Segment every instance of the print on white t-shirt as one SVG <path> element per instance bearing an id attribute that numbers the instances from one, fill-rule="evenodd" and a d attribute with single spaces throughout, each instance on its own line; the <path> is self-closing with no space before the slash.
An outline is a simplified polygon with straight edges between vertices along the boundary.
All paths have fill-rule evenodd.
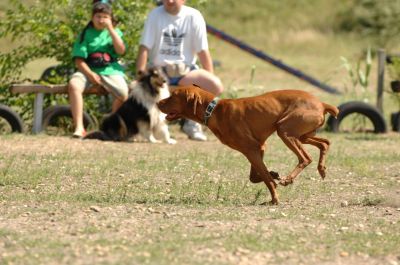
<path id="1" fill-rule="evenodd" d="M 168 14 L 162 6 L 156 8 L 151 12 L 146 20 L 140 43 L 149 49 L 149 64 L 155 66 L 163 66 L 168 62 L 183 62 L 187 65 L 194 65 L 197 59 L 196 57 L 198 52 L 208 49 L 207 33 L 206 26 L 204 19 L 199 11 L 187 6 L 183 6 L 180 12 L 175 16 Z"/>
<path id="2" fill-rule="evenodd" d="M 184 40 L 186 33 L 182 32 L 179 32 L 179 29 L 171 25 L 172 26 L 168 28 L 163 31 L 161 39 L 160 55 L 171 56 L 180 58 L 182 54 Z"/>

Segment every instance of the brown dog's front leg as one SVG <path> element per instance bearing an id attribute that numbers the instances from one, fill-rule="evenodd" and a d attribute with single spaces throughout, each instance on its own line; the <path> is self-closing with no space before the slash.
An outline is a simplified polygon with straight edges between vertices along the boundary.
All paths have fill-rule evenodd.
<path id="1" fill-rule="evenodd" d="M 263 179 L 259 173 L 251 166 L 250 173 L 250 174 L 249 178 L 252 183 L 259 183 L 263 181 Z M 276 180 L 280 180 L 281 178 L 278 172 L 273 171 L 269 171 L 270 174 L 272 178 Z"/>
<path id="2" fill-rule="evenodd" d="M 263 179 L 261 175 L 257 172 L 253 166 L 251 166 L 249 180 L 253 183 L 259 183 L 263 181 Z M 280 180 L 280 177 L 278 173 L 273 171 L 269 171 L 269 172 L 273 179 Z M 263 159 L 266 146 L 264 143 L 260 151 L 260 156 L 263 161 Z"/>
<path id="3" fill-rule="evenodd" d="M 262 177 L 253 166 L 252 167 L 251 165 L 250 174 L 249 178 L 252 183 L 258 183 L 263 182 L 263 178 Z M 260 154 L 261 159 L 263 159 L 264 156 L 265 144 L 261 147 Z"/>
<path id="4" fill-rule="evenodd" d="M 271 195 L 272 199 L 270 203 L 276 206 L 279 202 L 278 195 L 276 191 L 277 186 L 273 179 L 273 178 L 265 165 L 259 155 L 258 155 L 253 152 L 253 153 L 245 155 L 248 159 L 251 164 L 252 168 L 250 175 L 250 177 L 255 176 L 260 177 L 264 182 L 266 185 Z"/>

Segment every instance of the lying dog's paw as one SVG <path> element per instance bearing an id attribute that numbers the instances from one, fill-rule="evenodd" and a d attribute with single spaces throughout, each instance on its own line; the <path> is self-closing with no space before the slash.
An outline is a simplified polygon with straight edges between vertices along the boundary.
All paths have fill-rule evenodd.
<path id="1" fill-rule="evenodd" d="M 269 172 L 273 179 L 280 180 L 281 179 L 279 173 L 278 173 L 274 171 L 269 171 Z"/>

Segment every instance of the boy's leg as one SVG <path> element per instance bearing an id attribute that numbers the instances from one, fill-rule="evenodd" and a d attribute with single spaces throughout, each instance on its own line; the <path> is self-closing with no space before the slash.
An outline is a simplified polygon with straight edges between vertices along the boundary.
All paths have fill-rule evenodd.
<path id="1" fill-rule="evenodd" d="M 101 76 L 102 79 L 104 83 L 104 87 L 114 96 L 114 100 L 112 106 L 112 112 L 113 112 L 117 111 L 120 106 L 127 100 L 129 91 L 128 90 L 128 86 L 124 76 L 120 75 L 111 75 L 107 76 Z"/>
<path id="2" fill-rule="evenodd" d="M 74 128 L 74 133 L 73 135 L 77 137 L 84 136 L 85 132 L 83 121 L 83 97 L 82 95 L 84 90 L 89 84 L 87 78 L 82 73 L 78 72 L 73 74 L 68 84 L 69 101 L 70 101 L 72 117 L 73 117 Z"/>

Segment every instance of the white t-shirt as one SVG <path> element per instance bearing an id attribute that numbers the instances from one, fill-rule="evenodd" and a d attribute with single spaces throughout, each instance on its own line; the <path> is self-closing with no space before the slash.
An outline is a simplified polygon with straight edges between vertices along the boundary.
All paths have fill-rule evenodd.
<path id="1" fill-rule="evenodd" d="M 157 66 L 163 66 L 168 62 L 183 62 L 188 65 L 192 65 L 196 63 L 197 58 L 196 54 L 203 50 L 208 50 L 208 46 L 206 26 L 205 20 L 199 11 L 193 8 L 183 5 L 179 13 L 174 16 L 165 11 L 164 6 L 159 6 L 151 11 L 146 20 L 140 43 L 149 49 L 149 64 Z"/>

